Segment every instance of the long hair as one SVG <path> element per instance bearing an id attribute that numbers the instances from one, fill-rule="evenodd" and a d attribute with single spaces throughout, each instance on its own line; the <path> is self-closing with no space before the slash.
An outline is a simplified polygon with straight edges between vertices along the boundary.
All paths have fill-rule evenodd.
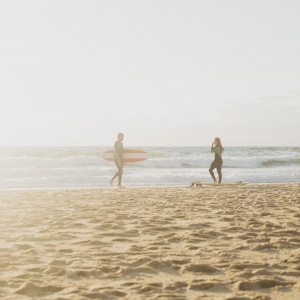
<path id="1" fill-rule="evenodd" d="M 217 142 L 217 146 L 219 146 L 222 153 L 224 150 L 224 149 L 221 142 L 220 138 L 216 137 L 218 138 L 215 138 L 216 142 Z"/>

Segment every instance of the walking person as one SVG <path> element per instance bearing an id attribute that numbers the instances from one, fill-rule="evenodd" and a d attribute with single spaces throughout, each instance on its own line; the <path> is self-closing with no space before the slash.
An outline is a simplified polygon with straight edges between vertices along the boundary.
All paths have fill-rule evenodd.
<path id="1" fill-rule="evenodd" d="M 118 170 L 109 182 L 110 182 L 110 185 L 113 186 L 113 182 L 116 177 L 118 177 L 118 187 L 121 187 L 122 178 L 123 170 L 123 145 L 124 135 L 123 133 L 119 133 L 118 136 L 118 140 L 115 142 L 114 147 L 114 161 Z"/>
<path id="2" fill-rule="evenodd" d="M 216 167 L 218 175 L 219 179 L 218 183 L 220 183 L 221 183 L 222 179 L 222 166 L 223 162 L 222 157 L 222 152 L 224 151 L 220 138 L 215 138 L 214 142 L 212 143 L 211 152 L 215 154 L 214 160 L 211 164 L 209 170 L 210 173 L 214 181 L 214 183 L 217 183 L 217 182 L 213 171 Z"/>

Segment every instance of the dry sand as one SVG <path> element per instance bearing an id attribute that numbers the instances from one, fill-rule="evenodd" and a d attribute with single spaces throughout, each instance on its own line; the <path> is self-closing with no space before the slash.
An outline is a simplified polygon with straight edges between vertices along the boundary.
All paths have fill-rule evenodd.
<path id="1" fill-rule="evenodd" d="M 0 299 L 7 299 L 200 299 L 300 299 L 300 228 L 300 184 L 281 184 L 277 185 L 253 185 L 238 187 L 197 187 L 73 190 L 31 191 L 0 191 L 1 222 L 0 257 Z"/>

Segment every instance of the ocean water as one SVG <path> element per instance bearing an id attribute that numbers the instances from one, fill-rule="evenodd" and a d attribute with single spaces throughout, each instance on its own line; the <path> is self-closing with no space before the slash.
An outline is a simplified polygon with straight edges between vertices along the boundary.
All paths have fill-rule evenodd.
<path id="1" fill-rule="evenodd" d="M 102 159 L 102 153 L 112 147 L 1 147 L 0 152 L 0 189 L 37 188 L 108 187 L 108 182 L 116 171 L 115 165 Z M 123 181 L 124 186 L 143 186 L 186 185 L 192 180 L 212 182 L 208 169 L 213 159 L 213 155 L 209 147 L 128 147 L 149 152 L 151 156 L 148 160 L 133 164 L 126 164 L 124 168 Z M 226 147 L 223 156 L 223 183 L 239 181 L 254 183 L 273 183 L 300 182 L 300 147 Z"/>

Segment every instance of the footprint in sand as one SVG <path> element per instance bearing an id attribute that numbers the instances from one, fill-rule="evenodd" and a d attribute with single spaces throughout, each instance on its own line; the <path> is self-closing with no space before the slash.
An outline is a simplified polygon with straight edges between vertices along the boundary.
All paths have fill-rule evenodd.
<path id="1" fill-rule="evenodd" d="M 205 264 L 189 264 L 188 266 L 184 267 L 184 271 L 190 272 L 201 273 L 211 274 L 212 273 L 220 272 L 221 270 L 212 266 Z"/>
<path id="2" fill-rule="evenodd" d="M 53 294 L 59 292 L 64 289 L 62 287 L 54 286 L 39 286 L 29 282 L 22 284 L 20 288 L 15 291 L 16 294 L 25 295 L 31 297 L 39 297 Z"/>
<path id="3" fill-rule="evenodd" d="M 263 280 L 249 281 L 245 281 L 237 282 L 235 285 L 238 290 L 245 291 L 253 291 L 263 289 L 267 289 L 272 288 L 278 286 L 284 287 L 287 286 L 291 286 L 295 284 L 295 282 L 287 282 L 269 279 L 261 279 Z"/>

